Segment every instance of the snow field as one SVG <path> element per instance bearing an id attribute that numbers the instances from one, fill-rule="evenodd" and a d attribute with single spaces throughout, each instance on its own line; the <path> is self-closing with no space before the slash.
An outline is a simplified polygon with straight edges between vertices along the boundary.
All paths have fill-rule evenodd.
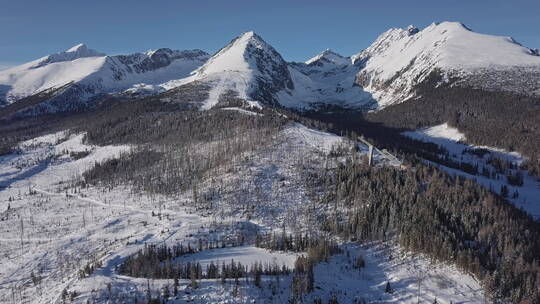
<path id="1" fill-rule="evenodd" d="M 284 265 L 291 269 L 294 269 L 294 263 L 299 254 L 276 252 L 271 252 L 265 249 L 259 248 L 252 246 L 241 246 L 237 247 L 230 247 L 207 250 L 188 255 L 182 256 L 175 260 L 182 263 L 191 262 L 198 262 L 202 265 L 203 272 L 212 261 L 216 265 L 220 265 L 224 263 L 230 263 L 233 258 L 235 262 L 239 262 L 243 265 L 249 267 L 255 263 L 272 264 L 276 264 L 280 266 Z"/>

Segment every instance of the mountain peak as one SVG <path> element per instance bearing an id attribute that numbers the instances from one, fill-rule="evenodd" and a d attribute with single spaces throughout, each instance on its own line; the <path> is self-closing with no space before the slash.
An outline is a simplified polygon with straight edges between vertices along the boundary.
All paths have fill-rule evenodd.
<path id="1" fill-rule="evenodd" d="M 339 54 L 333 51 L 329 48 L 326 49 L 320 54 L 325 55 L 335 55 L 340 57 L 344 57 Z"/>
<path id="2" fill-rule="evenodd" d="M 38 60 L 38 62 L 31 68 L 38 68 L 48 64 L 60 62 L 70 61 L 82 58 L 93 57 L 102 57 L 106 54 L 88 48 L 85 44 L 81 43 L 70 48 L 65 51 L 49 55 Z"/>
<path id="3" fill-rule="evenodd" d="M 434 23 L 417 32 L 411 27 L 404 29 L 392 29 L 380 35 L 374 43 L 365 50 L 353 57 L 355 62 L 362 60 L 363 66 L 359 84 L 372 94 L 379 94 L 379 104 L 384 106 L 408 97 L 412 92 L 413 87 L 428 77 L 430 73 L 436 69 L 446 75 L 454 74 L 458 75 L 479 73 L 483 69 L 509 70 L 518 67 L 540 67 L 540 59 L 529 49 L 522 46 L 509 37 L 496 36 L 476 33 L 462 23 L 446 21 L 439 23 Z M 385 83 L 384 88 L 379 84 Z"/>
<path id="4" fill-rule="evenodd" d="M 243 33 L 239 36 L 240 38 L 249 39 L 253 37 L 260 37 L 253 31 L 251 30 Z"/>
<path id="5" fill-rule="evenodd" d="M 66 52 L 76 52 L 82 50 L 86 50 L 88 49 L 86 45 L 84 43 L 80 43 L 72 47 L 65 51 Z"/>
<path id="6" fill-rule="evenodd" d="M 266 43 L 262 38 L 262 37 L 258 35 L 253 31 L 248 31 L 241 34 L 232 40 L 225 48 L 232 44 L 233 45 L 240 45 L 238 44 L 244 45 L 248 43 L 252 42 L 256 44 L 266 44 Z"/>
<path id="7" fill-rule="evenodd" d="M 80 43 L 76 45 L 61 53 L 74 53 L 80 55 L 76 57 L 88 57 L 101 56 L 105 56 L 105 54 L 92 49 L 89 49 L 86 44 L 82 43 Z"/>
<path id="8" fill-rule="evenodd" d="M 462 30 L 472 31 L 469 27 L 464 24 L 465 23 L 454 21 L 444 21 L 440 23 L 433 23 L 432 25 L 447 29 Z"/>
<path id="9" fill-rule="evenodd" d="M 318 55 L 306 61 L 305 63 L 309 65 L 322 65 L 324 62 L 339 65 L 345 65 L 350 63 L 350 59 L 339 54 L 335 52 L 328 48 L 322 52 Z"/>
<path id="10" fill-rule="evenodd" d="M 275 102 L 275 94 L 282 89 L 293 87 L 287 64 L 281 56 L 273 47 L 252 31 L 248 31 L 238 36 L 212 56 L 205 64 L 193 73 L 196 80 L 217 84 L 216 89 L 211 92 L 209 100 L 203 108 L 210 108 L 218 102 L 220 96 L 230 91 L 236 91 L 239 97 L 248 100 L 256 100 L 271 103 Z"/>
<path id="11" fill-rule="evenodd" d="M 270 60 L 274 59 L 285 65 L 284 61 L 274 48 L 265 41 L 258 35 L 251 30 L 240 35 L 234 39 L 210 58 L 206 64 L 195 72 L 200 75 L 205 74 L 221 73 L 225 71 L 246 72 L 257 72 L 260 70 L 254 67 L 257 63 L 261 63 L 266 60 Z M 264 60 L 256 60 L 259 57 L 265 57 Z"/>
<path id="12" fill-rule="evenodd" d="M 250 45 L 256 48 L 263 49 L 261 48 L 269 49 L 273 49 L 264 39 L 253 31 L 250 31 L 243 33 L 233 40 L 231 44 L 240 46 L 241 47 L 245 48 L 250 46 Z"/>

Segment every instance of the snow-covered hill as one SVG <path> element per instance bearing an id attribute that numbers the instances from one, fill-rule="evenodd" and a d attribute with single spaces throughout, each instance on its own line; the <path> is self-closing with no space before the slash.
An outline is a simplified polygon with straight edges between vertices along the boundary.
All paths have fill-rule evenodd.
<path id="1" fill-rule="evenodd" d="M 540 57 L 536 51 L 522 46 L 511 38 L 475 33 L 464 25 L 457 22 L 445 22 L 438 24 L 434 23 L 422 30 L 412 27 L 405 29 L 391 29 L 379 36 L 375 42 L 365 50 L 353 56 L 353 62 L 364 65 L 358 76 L 357 83 L 373 95 L 382 107 L 401 101 L 413 95 L 415 86 L 427 78 L 431 72 L 437 71 L 442 73 L 446 78 L 455 77 L 462 79 L 474 79 L 492 73 L 499 75 L 507 74 L 516 70 L 534 72 L 540 71 Z M 537 80 L 528 90 L 523 88 L 528 82 L 513 79 L 500 89 L 514 91 L 527 91 L 540 93 Z M 485 81 L 476 84 L 481 87 L 492 87 L 489 81 Z M 497 81 L 495 76 L 491 81 Z"/>
<path id="2" fill-rule="evenodd" d="M 425 161 L 428 163 L 436 165 L 440 168 L 450 173 L 463 176 L 472 179 L 497 193 L 501 194 L 502 185 L 507 188 L 509 193 L 517 195 L 507 197 L 507 199 L 518 207 L 526 211 L 535 218 L 540 218 L 540 187 L 537 180 L 526 171 L 518 168 L 524 162 L 526 158 L 516 152 L 509 152 L 504 150 L 486 146 L 477 146 L 466 142 L 465 134 L 461 133 L 459 130 L 445 123 L 440 125 L 413 131 L 407 131 L 402 134 L 410 137 L 425 142 L 433 143 L 448 151 L 448 158 L 456 162 L 466 163 L 479 167 L 479 171 L 490 172 L 496 172 L 493 162 L 494 159 L 501 159 L 506 161 L 515 165 L 515 168 L 508 171 L 515 174 L 519 172 L 523 178 L 523 183 L 520 185 L 511 184 L 504 174 L 500 174 L 504 177 L 494 176 L 486 174 L 475 174 L 433 162 Z M 475 154 L 470 151 L 483 151 L 484 154 Z"/>
<path id="3" fill-rule="evenodd" d="M 0 72 L 0 104 L 9 104 L 48 89 L 61 87 L 71 83 L 70 90 L 63 90 L 73 102 L 83 102 L 98 94 L 119 92 L 127 89 L 139 83 L 158 84 L 170 80 L 184 77 L 205 62 L 209 55 L 199 50 L 176 51 L 164 48 L 149 52 L 126 55 L 107 56 L 94 50 L 89 49 L 82 43 L 63 52 L 47 56 L 31 62 Z"/>

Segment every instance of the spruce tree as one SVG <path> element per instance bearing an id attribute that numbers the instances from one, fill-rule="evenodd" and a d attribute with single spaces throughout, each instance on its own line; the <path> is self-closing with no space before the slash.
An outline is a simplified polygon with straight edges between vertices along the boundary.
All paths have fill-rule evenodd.
<path id="1" fill-rule="evenodd" d="M 388 281 L 385 288 L 385 292 L 388 293 L 393 293 L 393 290 L 391 286 L 389 281 Z"/>

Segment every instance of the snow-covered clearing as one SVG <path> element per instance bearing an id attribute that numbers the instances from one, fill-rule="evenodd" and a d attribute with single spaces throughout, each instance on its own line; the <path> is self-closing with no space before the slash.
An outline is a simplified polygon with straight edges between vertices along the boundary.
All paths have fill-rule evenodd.
<path id="1" fill-rule="evenodd" d="M 250 266 L 256 263 L 284 265 L 291 269 L 294 268 L 294 262 L 299 255 L 297 254 L 277 252 L 271 252 L 265 249 L 259 248 L 252 246 L 241 246 L 237 247 L 230 247 L 207 250 L 193 254 L 182 256 L 176 260 L 184 263 L 185 262 L 199 262 L 204 270 L 212 262 L 217 265 L 221 265 L 223 263 L 230 263 L 233 258 L 235 262 L 239 262 L 243 265 Z"/>
<path id="2" fill-rule="evenodd" d="M 341 144 L 346 145 L 343 138 L 334 134 L 329 133 L 316 130 L 307 127 L 298 123 L 294 124 L 285 130 L 284 135 L 288 136 L 291 141 L 290 145 L 305 146 L 314 148 L 314 151 L 326 153 L 330 153 L 333 148 L 338 148 Z"/>
<path id="3" fill-rule="evenodd" d="M 454 161 L 477 164 L 481 170 L 484 166 L 489 169 L 493 169 L 492 165 L 487 163 L 490 158 L 497 158 L 505 160 L 518 166 L 525 160 L 518 152 L 510 152 L 500 149 L 491 147 L 470 145 L 464 142 L 466 138 L 458 129 L 451 127 L 447 123 L 414 131 L 404 132 L 403 134 L 412 138 L 426 142 L 432 142 L 447 150 Z M 523 174 L 523 186 L 515 186 L 508 183 L 505 175 L 497 179 L 490 178 L 479 174 L 474 175 L 449 167 L 437 164 L 438 166 L 451 174 L 455 174 L 474 179 L 479 183 L 488 188 L 498 193 L 501 191 L 501 186 L 505 185 L 509 189 L 510 196 L 508 199 L 518 207 L 523 209 L 528 212 L 536 218 L 540 218 L 540 182 L 536 178 L 531 176 L 525 171 L 517 169 Z M 489 152 L 482 156 L 466 152 L 475 149 L 483 149 Z M 520 195 L 514 198 L 510 195 L 517 191 Z"/>

